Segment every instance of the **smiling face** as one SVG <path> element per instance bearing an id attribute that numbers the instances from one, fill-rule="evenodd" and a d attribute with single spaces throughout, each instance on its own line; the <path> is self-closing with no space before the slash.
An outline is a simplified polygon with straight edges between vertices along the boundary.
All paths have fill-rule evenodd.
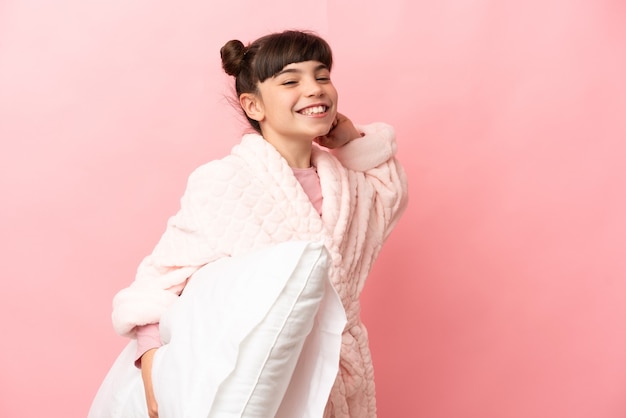
<path id="1" fill-rule="evenodd" d="M 259 122 L 263 136 L 270 142 L 276 144 L 297 141 L 311 141 L 316 137 L 327 134 L 331 127 L 336 115 L 338 94 L 330 79 L 330 71 L 325 65 L 317 61 L 305 61 L 287 65 L 275 75 L 258 84 L 258 93 L 240 97 L 241 104 L 248 116 Z"/>

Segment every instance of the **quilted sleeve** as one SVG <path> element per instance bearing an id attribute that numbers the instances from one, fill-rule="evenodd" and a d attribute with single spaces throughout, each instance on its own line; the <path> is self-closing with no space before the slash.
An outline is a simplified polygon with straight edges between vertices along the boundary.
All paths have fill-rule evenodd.
<path id="1" fill-rule="evenodd" d="M 114 295 L 112 320 L 115 331 L 122 336 L 134 337 L 135 326 L 159 322 L 161 315 L 177 298 L 182 291 L 188 278 L 203 265 L 225 255 L 216 249 L 217 237 L 211 235 L 210 221 L 216 194 L 221 184 L 219 178 L 229 174 L 227 165 L 220 160 L 209 163 L 195 170 L 190 176 L 178 213 L 168 220 L 166 229 L 152 253 L 143 259 L 138 268 L 134 283 Z"/>
<path id="2" fill-rule="evenodd" d="M 395 132 L 392 126 L 384 123 L 375 123 L 368 125 L 355 125 L 358 131 L 363 132 L 364 136 L 353 140 L 341 147 L 331 151 L 334 156 L 341 162 L 344 167 L 354 171 L 364 172 L 385 163 L 396 154 L 397 148 L 395 140 Z"/>
<path id="3" fill-rule="evenodd" d="M 333 154 L 350 173 L 351 183 L 356 183 L 357 193 L 357 206 L 363 207 L 370 207 L 371 212 L 367 227 L 370 231 L 377 230 L 381 245 L 393 228 L 406 208 L 408 201 L 408 189 L 406 175 L 403 168 L 395 156 L 397 149 L 395 138 L 395 132 L 392 126 L 382 123 L 375 123 L 368 125 L 356 126 L 358 130 L 364 133 L 363 137 L 355 139 L 339 149 L 331 150 Z"/>

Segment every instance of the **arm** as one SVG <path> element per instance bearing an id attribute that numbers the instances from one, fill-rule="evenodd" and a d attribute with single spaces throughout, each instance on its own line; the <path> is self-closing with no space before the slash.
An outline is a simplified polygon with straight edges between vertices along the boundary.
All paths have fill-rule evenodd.
<path id="1" fill-rule="evenodd" d="M 362 126 L 356 126 L 344 115 L 338 114 L 336 122 L 331 130 L 326 136 L 314 139 L 317 143 L 330 149 L 332 153 L 350 173 L 352 180 L 360 190 L 360 196 L 373 196 L 372 204 L 376 219 L 382 223 L 378 229 L 381 242 L 386 239 L 406 208 L 408 201 L 408 189 L 406 175 L 402 167 L 395 157 L 397 149 L 394 128 L 381 122 Z"/>
<path id="2" fill-rule="evenodd" d="M 168 340 L 167 331 L 161 336 L 159 325 L 162 313 L 175 301 L 183 290 L 189 277 L 200 267 L 224 255 L 217 244 L 222 237 L 214 231 L 216 222 L 210 215 L 217 206 L 215 202 L 220 200 L 221 196 L 215 182 L 216 177 L 229 174 L 222 164 L 215 162 L 200 167 L 191 174 L 177 214 L 169 219 L 164 233 L 152 253 L 141 262 L 134 282 L 127 288 L 122 290 L 114 297 L 112 318 L 115 330 L 121 335 L 138 338 L 138 349 L 135 364 L 140 367 L 148 410 L 150 418 L 158 418 L 158 407 L 154 393 L 152 381 L 153 360 L 162 339 L 165 344 Z"/>
<path id="3" fill-rule="evenodd" d="M 159 330 L 159 323 L 155 324 L 149 324 L 136 327 L 137 350 L 135 360 L 135 367 L 142 368 L 142 356 L 148 351 L 152 349 L 158 349 L 162 345 Z"/>
<path id="4" fill-rule="evenodd" d="M 117 333 L 123 336 L 134 337 L 138 326 L 159 322 L 162 314 L 178 297 L 190 276 L 203 265 L 225 255 L 218 251 L 218 234 L 212 233 L 213 219 L 209 215 L 217 206 L 215 202 L 220 197 L 215 190 L 214 178 L 224 171 L 224 166 L 217 164 L 209 163 L 194 171 L 189 178 L 186 190 L 181 200 L 181 207 L 177 214 L 169 219 L 164 233 L 152 253 L 143 260 L 139 266 L 134 282 L 128 287 L 120 291 L 114 296 L 112 318 L 114 327 Z"/>
<path id="5" fill-rule="evenodd" d="M 157 349 L 153 348 L 144 353 L 141 358 L 141 362 L 142 366 L 141 370 L 144 387 L 149 416 L 151 418 L 158 418 L 158 405 L 154 393 L 152 381 L 152 369 L 153 359 Z"/>

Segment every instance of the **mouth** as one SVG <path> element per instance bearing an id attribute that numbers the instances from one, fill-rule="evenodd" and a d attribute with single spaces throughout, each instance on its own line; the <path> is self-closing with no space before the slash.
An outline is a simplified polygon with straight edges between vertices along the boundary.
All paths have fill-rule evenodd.
<path id="1" fill-rule="evenodd" d="M 328 112 L 329 107 L 325 105 L 317 105 L 313 106 L 310 106 L 303 109 L 297 111 L 297 113 L 301 114 L 305 116 L 319 116 L 324 115 Z"/>

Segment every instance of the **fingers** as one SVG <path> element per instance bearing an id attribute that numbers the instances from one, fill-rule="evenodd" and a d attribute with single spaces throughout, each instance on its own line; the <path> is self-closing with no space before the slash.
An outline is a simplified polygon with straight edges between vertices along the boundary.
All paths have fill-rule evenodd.
<path id="1" fill-rule="evenodd" d="M 329 132 L 325 135 L 314 138 L 314 141 L 321 146 L 328 148 L 336 148 L 341 146 L 350 140 L 355 138 L 351 137 L 353 128 L 349 118 L 342 114 L 337 112 L 335 118 L 332 123 Z"/>

